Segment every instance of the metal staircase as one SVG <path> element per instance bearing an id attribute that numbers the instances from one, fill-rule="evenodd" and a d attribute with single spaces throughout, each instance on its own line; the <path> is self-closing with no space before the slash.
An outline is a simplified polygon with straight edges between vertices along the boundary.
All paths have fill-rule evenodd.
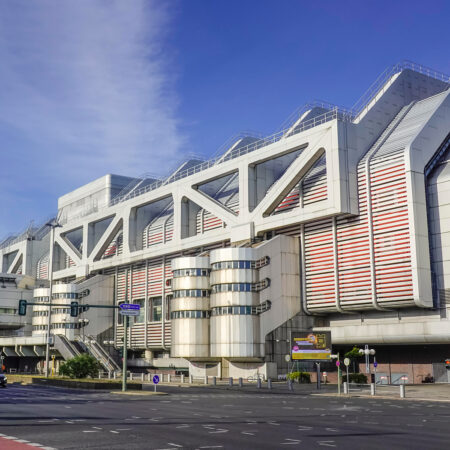
<path id="1" fill-rule="evenodd" d="M 121 369 L 114 359 L 109 355 L 97 341 L 94 336 L 89 336 L 81 337 L 76 337 L 78 342 L 85 351 L 92 355 L 102 366 L 106 371 L 110 372 L 120 371 Z"/>
<path id="2" fill-rule="evenodd" d="M 77 347 L 70 342 L 65 335 L 54 334 L 54 346 L 56 350 L 60 353 L 62 357 L 66 360 L 73 358 L 81 354 Z"/>

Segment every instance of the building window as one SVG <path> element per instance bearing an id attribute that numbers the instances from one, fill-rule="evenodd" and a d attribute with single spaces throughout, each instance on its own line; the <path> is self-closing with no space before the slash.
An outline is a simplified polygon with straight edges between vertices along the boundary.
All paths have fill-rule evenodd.
<path id="1" fill-rule="evenodd" d="M 211 264 L 212 271 L 216 270 L 233 269 L 250 269 L 255 267 L 255 263 L 252 261 L 223 261 Z"/>
<path id="2" fill-rule="evenodd" d="M 211 313 L 212 316 L 227 315 L 248 315 L 257 314 L 255 308 L 251 306 L 221 306 L 223 307 L 218 307 L 212 308 Z"/>
<path id="3" fill-rule="evenodd" d="M 171 294 L 170 294 L 166 296 L 166 320 L 170 320 L 170 312 L 171 308 L 170 307 L 172 298 L 173 300 L 173 295 Z"/>
<path id="4" fill-rule="evenodd" d="M 140 312 L 139 316 L 135 317 L 135 323 L 144 323 L 145 321 L 145 300 L 143 299 L 133 300 L 134 305 L 135 304 L 139 304 L 140 306 Z"/>
<path id="5" fill-rule="evenodd" d="M 180 311 L 175 311 L 171 313 L 171 318 L 174 319 L 194 319 L 209 318 L 210 314 L 209 311 L 201 310 L 184 310 Z"/>
<path id="6" fill-rule="evenodd" d="M 175 298 L 190 297 L 208 297 L 209 295 L 209 291 L 207 290 L 192 289 L 190 290 L 178 290 L 173 292 L 174 299 Z"/>
<path id="7" fill-rule="evenodd" d="M 188 276 L 209 276 L 210 272 L 210 269 L 190 268 L 186 269 L 178 269 L 173 271 L 173 274 L 174 278 Z"/>
<path id="8" fill-rule="evenodd" d="M 149 321 L 151 321 L 158 322 L 162 320 L 162 297 L 151 297 L 149 300 L 149 318 L 148 316 Z"/>
<path id="9" fill-rule="evenodd" d="M 228 283 L 224 284 L 212 285 L 212 293 L 227 292 L 251 292 L 252 290 L 252 284 L 250 283 Z"/>

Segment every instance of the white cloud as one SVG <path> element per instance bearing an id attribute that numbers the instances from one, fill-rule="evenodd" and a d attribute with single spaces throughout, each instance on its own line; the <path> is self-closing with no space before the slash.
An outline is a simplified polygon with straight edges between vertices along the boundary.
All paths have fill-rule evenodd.
<path id="1" fill-rule="evenodd" d="M 166 54 L 165 39 L 171 24 L 171 14 L 163 2 L 139 0 L 128 1 L 112 0 L 42 1 L 36 2 L 9 0 L 0 3 L 0 77 L 2 93 L 0 105 L 0 129 L 9 134 L 8 149 L 0 142 L 3 157 L 13 171 L 0 168 L 2 194 L 9 182 L 24 183 L 28 186 L 46 186 L 71 180 L 70 188 L 107 173 L 134 175 L 149 171 L 164 174 L 165 163 L 178 159 L 183 140 L 179 132 L 176 114 L 177 99 L 173 91 L 173 68 Z"/>

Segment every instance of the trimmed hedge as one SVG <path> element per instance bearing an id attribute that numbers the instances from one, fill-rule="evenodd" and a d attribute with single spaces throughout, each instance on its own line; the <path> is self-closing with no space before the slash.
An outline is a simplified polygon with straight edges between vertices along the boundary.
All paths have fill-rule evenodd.
<path id="1" fill-rule="evenodd" d="M 298 372 L 293 372 L 289 374 L 288 375 L 288 379 L 294 381 L 296 381 L 300 383 L 310 383 L 311 381 L 310 373 L 309 372 L 305 372 L 297 371 Z"/>
<path id="2" fill-rule="evenodd" d="M 78 389 L 113 390 L 122 388 L 122 382 L 115 381 L 85 380 L 61 379 L 55 379 L 39 378 L 35 377 L 37 378 L 32 378 L 32 384 L 60 387 L 73 388 Z M 127 382 L 127 390 L 142 390 L 142 383 L 137 383 Z"/>
<path id="3" fill-rule="evenodd" d="M 350 383 L 361 384 L 367 384 L 367 377 L 365 374 L 359 373 L 350 373 L 349 376 L 349 381 Z M 347 380 L 346 375 L 344 372 L 342 375 L 342 382 L 346 382 Z"/>

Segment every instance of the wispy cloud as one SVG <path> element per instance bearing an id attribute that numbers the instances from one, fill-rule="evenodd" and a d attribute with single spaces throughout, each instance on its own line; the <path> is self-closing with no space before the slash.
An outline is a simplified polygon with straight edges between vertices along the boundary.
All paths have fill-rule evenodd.
<path id="1" fill-rule="evenodd" d="M 176 114 L 177 99 L 173 90 L 174 80 L 172 63 L 166 56 L 165 38 L 171 25 L 171 14 L 163 2 L 144 0 L 123 1 L 115 0 L 40 1 L 36 2 L 11 0 L 0 3 L 0 80 L 2 93 L 0 104 L 0 143 L 3 159 L 0 169 L 2 194 L 15 195 L 13 186 L 43 187 L 66 182 L 71 188 L 109 172 L 134 175 L 148 171 L 164 173 L 165 163 L 178 159 L 183 140 L 179 132 Z"/>

